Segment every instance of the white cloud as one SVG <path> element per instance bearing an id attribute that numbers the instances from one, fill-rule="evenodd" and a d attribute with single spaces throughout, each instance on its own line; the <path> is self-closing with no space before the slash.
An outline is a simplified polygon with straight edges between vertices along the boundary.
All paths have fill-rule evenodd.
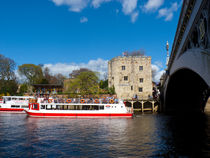
<path id="1" fill-rule="evenodd" d="M 116 14 L 120 13 L 119 12 L 119 9 L 116 9 Z"/>
<path id="2" fill-rule="evenodd" d="M 57 6 L 64 5 L 65 5 L 69 6 L 69 10 L 75 12 L 79 12 L 86 7 L 87 7 L 89 0 L 52 0 Z"/>
<path id="3" fill-rule="evenodd" d="M 159 68 L 163 68 L 163 66 L 162 62 L 158 61 L 156 61 L 153 63 L 159 67 Z"/>
<path id="4" fill-rule="evenodd" d="M 160 79 L 163 74 L 165 71 L 166 70 L 161 69 L 162 67 L 161 68 L 162 64 L 160 66 L 160 62 L 156 62 L 154 62 L 159 64 L 157 65 L 158 64 L 153 64 L 151 65 L 152 69 L 152 80 L 155 82 L 160 82 Z"/>
<path id="5" fill-rule="evenodd" d="M 123 9 L 121 10 L 123 10 L 124 14 L 128 15 L 133 13 L 137 6 L 137 0 L 122 0 L 122 3 L 121 1 Z"/>
<path id="6" fill-rule="evenodd" d="M 130 15 L 131 17 L 131 22 L 133 23 L 137 20 L 139 13 L 138 11 L 135 11 L 137 6 L 138 0 L 121 0 L 122 6 L 122 10 L 125 15 Z"/>
<path id="7" fill-rule="evenodd" d="M 102 3 L 114 1 L 112 0 L 50 0 L 53 2 L 58 6 L 65 5 L 69 7 L 69 11 L 76 12 L 80 12 L 85 8 L 89 6 L 93 6 L 94 8 L 98 8 L 100 7 Z M 132 16 L 131 17 L 131 22 L 134 23 L 137 19 L 139 13 L 140 12 L 136 11 L 138 0 L 116 0 L 116 1 L 121 3 L 122 7 L 122 12 L 126 15 Z M 116 13 L 120 12 L 119 11 L 117 8 Z M 85 22 L 87 22 L 86 20 Z M 81 22 L 82 24 L 82 21 Z"/>
<path id="8" fill-rule="evenodd" d="M 80 19 L 80 23 L 84 23 L 88 22 L 88 18 L 86 17 L 81 17 Z"/>
<path id="9" fill-rule="evenodd" d="M 159 17 L 164 17 L 165 19 L 165 21 L 169 21 L 172 20 L 174 12 L 177 11 L 178 7 L 179 7 L 177 3 L 178 2 L 176 2 L 172 4 L 170 8 L 164 8 L 159 10 L 158 13 L 158 17 L 161 18 Z"/>
<path id="10" fill-rule="evenodd" d="M 15 70 L 15 75 L 17 79 L 18 82 L 21 83 L 22 83 L 28 79 L 26 77 L 19 74 L 18 70 Z"/>
<path id="11" fill-rule="evenodd" d="M 133 23 L 137 20 L 139 13 L 140 12 L 135 12 L 131 14 L 131 22 Z"/>
<path id="12" fill-rule="evenodd" d="M 102 3 L 106 2 L 110 2 L 112 0 L 92 0 L 92 4 L 94 8 L 99 8 Z"/>
<path id="13" fill-rule="evenodd" d="M 77 63 L 79 64 L 73 63 L 65 63 L 49 64 L 44 64 L 44 68 L 47 67 L 49 68 L 51 73 L 54 74 L 60 73 L 65 76 L 68 77 L 70 73 L 74 70 L 77 70 L 81 68 L 87 68 L 93 71 L 99 72 L 100 73 L 100 77 L 103 78 L 104 74 L 108 73 L 107 72 L 108 66 L 108 60 L 104 60 L 99 58 L 100 59 L 95 60 L 91 60 L 87 63 Z"/>
<path id="14" fill-rule="evenodd" d="M 154 11 L 158 9 L 162 4 L 163 6 L 164 0 L 148 0 L 148 2 L 143 6 L 145 7 L 143 7 L 145 11 Z"/>

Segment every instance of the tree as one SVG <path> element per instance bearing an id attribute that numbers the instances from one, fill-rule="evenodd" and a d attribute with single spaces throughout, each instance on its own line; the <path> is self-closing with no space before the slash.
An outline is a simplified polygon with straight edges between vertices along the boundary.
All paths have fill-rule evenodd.
<path id="1" fill-rule="evenodd" d="M 43 78 L 43 73 L 41 67 L 39 65 L 29 64 L 24 64 L 18 67 L 18 71 L 20 75 L 26 77 L 27 79 L 29 84 L 37 84 L 41 83 L 41 82 Z"/>
<path id="2" fill-rule="evenodd" d="M 21 84 L 19 90 L 19 95 L 24 95 L 24 92 L 25 94 L 28 90 L 28 85 L 26 84 Z"/>
<path id="3" fill-rule="evenodd" d="M 144 56 L 145 55 L 145 51 L 142 49 L 139 50 L 130 52 L 125 51 L 127 52 L 124 52 L 124 55 L 127 56 Z"/>
<path id="4" fill-rule="evenodd" d="M 115 94 L 116 94 L 115 89 L 115 87 L 113 86 L 109 88 L 108 89 L 108 93 L 112 95 Z"/>
<path id="5" fill-rule="evenodd" d="M 78 70 L 73 70 L 72 73 L 69 74 L 70 79 L 71 78 L 75 78 L 79 75 L 81 74 L 79 73 L 86 72 L 92 72 L 92 71 L 86 68 L 81 68 Z"/>
<path id="6" fill-rule="evenodd" d="M 99 87 L 102 89 L 108 90 L 108 79 L 104 80 L 101 80 L 99 83 Z"/>
<path id="7" fill-rule="evenodd" d="M 14 95 L 16 94 L 18 87 L 17 81 L 15 76 L 15 72 L 14 74 L 16 64 L 15 63 L 12 59 L 8 58 L 7 58 L 4 56 L 0 54 L 0 94 L 8 95 L 6 94 Z"/>
<path id="8" fill-rule="evenodd" d="M 15 63 L 12 59 L 4 57 L 4 56 L 0 54 L 0 79 L 3 80 L 13 80 L 15 77 L 15 72 L 14 74 L 16 64 Z"/>
<path id="9" fill-rule="evenodd" d="M 99 81 L 99 79 L 96 72 L 94 72 L 89 70 L 87 71 L 79 72 L 78 74 L 73 77 L 75 78 L 70 79 L 69 84 L 69 92 L 73 93 L 77 93 L 78 92 L 83 96 L 91 94 L 97 94 L 99 89 L 98 83 Z"/>
<path id="10" fill-rule="evenodd" d="M 97 73 L 95 73 L 91 71 L 86 71 L 88 72 L 81 72 L 79 76 L 78 74 L 78 77 L 77 77 L 79 81 L 80 85 L 80 93 L 83 95 L 92 94 L 96 94 L 98 90 L 98 80 L 99 80 L 96 74 Z"/>

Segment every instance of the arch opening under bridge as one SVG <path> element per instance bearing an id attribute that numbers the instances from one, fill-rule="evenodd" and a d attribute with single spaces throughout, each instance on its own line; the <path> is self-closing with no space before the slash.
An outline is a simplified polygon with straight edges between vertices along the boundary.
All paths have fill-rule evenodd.
<path id="1" fill-rule="evenodd" d="M 204 111 L 205 106 L 210 94 L 209 88 L 207 84 L 198 74 L 193 71 L 189 69 L 184 68 L 177 71 L 173 74 L 170 77 L 166 92 L 165 103 L 166 106 L 165 109 L 166 112 L 181 112 Z"/>

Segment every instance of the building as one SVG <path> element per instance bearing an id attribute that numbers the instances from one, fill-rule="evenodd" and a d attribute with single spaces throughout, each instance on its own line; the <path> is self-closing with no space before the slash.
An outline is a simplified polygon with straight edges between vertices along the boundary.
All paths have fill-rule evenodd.
<path id="1" fill-rule="evenodd" d="M 130 99 L 134 98 L 143 99 L 147 99 L 152 96 L 152 78 L 151 61 L 151 57 L 141 56 L 119 56 L 121 57 L 116 57 L 109 61 L 108 64 L 108 79 L 109 87 L 115 86 L 115 91 L 119 99 Z"/>
<path id="2" fill-rule="evenodd" d="M 34 93 L 38 96 L 43 96 L 41 97 L 46 96 L 47 96 L 55 94 L 58 94 L 63 92 L 63 85 L 57 84 L 34 84 L 32 85 L 34 88 Z"/>

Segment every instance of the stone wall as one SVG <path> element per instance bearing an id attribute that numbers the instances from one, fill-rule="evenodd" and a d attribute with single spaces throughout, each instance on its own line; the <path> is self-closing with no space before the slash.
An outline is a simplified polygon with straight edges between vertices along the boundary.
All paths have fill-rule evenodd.
<path id="1" fill-rule="evenodd" d="M 122 57 L 116 57 L 109 61 L 108 66 L 108 73 L 109 87 L 115 86 L 114 87 L 118 98 L 123 99 L 130 99 L 134 97 L 136 94 L 138 97 L 138 99 L 147 99 L 149 95 L 152 96 L 152 80 L 151 61 L 151 57 L 141 56 L 126 56 Z M 140 69 L 143 68 L 142 70 Z"/>

